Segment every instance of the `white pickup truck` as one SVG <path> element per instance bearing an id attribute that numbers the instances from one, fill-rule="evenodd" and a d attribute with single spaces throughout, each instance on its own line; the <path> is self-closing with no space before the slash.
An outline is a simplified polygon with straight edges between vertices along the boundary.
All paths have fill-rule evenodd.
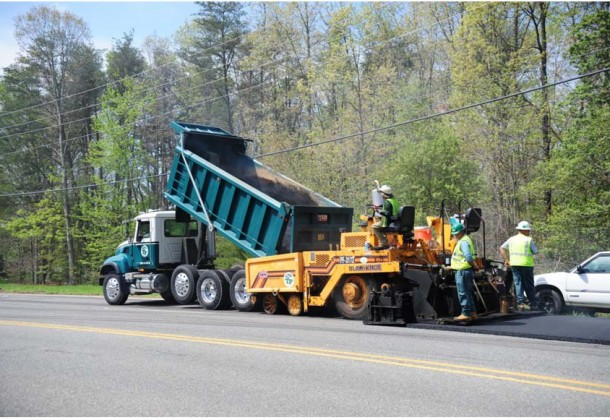
<path id="1" fill-rule="evenodd" d="M 567 307 L 575 307 L 586 312 L 603 312 L 610 313 L 610 250 L 595 254 L 568 272 L 559 272 L 535 275 L 534 280 L 540 307 L 550 314 L 559 314 Z"/>

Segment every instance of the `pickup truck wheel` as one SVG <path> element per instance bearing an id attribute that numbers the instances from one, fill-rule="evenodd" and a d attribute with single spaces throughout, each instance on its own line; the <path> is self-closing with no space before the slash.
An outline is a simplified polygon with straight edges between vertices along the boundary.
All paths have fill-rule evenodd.
<path id="1" fill-rule="evenodd" d="M 255 297 L 246 292 L 246 281 L 245 270 L 239 270 L 232 276 L 230 284 L 230 298 L 235 308 L 242 312 L 247 312 L 260 309 L 260 304 Z"/>
<path id="2" fill-rule="evenodd" d="M 114 273 L 112 273 L 105 276 L 103 283 L 103 289 L 104 297 L 108 304 L 113 305 L 121 305 L 125 303 L 129 295 L 129 294 L 124 291 L 123 286 L 121 279 L 119 275 Z"/>
<path id="3" fill-rule="evenodd" d="M 205 309 L 211 310 L 222 309 L 227 309 L 230 305 L 229 290 L 229 284 L 225 279 L 220 277 L 218 271 L 208 270 L 204 270 L 201 274 L 196 287 L 197 299 L 200 305 Z"/>
<path id="4" fill-rule="evenodd" d="M 537 297 L 540 308 L 549 314 L 560 314 L 563 310 L 563 300 L 557 291 L 550 289 L 543 289 L 537 293 Z"/>
<path id="5" fill-rule="evenodd" d="M 345 278 L 340 281 L 332 292 L 332 296 L 334 301 L 337 312 L 343 317 L 349 319 L 362 319 L 366 316 L 368 300 L 371 293 L 371 280 L 364 277 L 354 275 Z"/>
<path id="6" fill-rule="evenodd" d="M 193 266 L 187 265 L 180 265 L 173 272 L 171 280 L 171 291 L 174 298 L 177 303 L 183 305 L 192 303 L 196 298 L 195 289 L 199 275 L 197 271 Z"/>

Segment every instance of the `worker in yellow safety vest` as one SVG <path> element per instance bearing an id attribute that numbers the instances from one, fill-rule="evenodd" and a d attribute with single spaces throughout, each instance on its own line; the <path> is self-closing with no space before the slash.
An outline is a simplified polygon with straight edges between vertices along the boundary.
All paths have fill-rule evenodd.
<path id="1" fill-rule="evenodd" d="M 477 317 L 473 291 L 474 271 L 479 271 L 475 259 L 475 250 L 473 241 L 466 233 L 465 227 L 461 223 L 457 223 L 452 226 L 451 233 L 456 238 L 457 242 L 454 248 L 451 261 L 451 268 L 454 272 L 458 298 L 461 306 L 461 315 L 454 317 L 454 321 L 470 321 L 478 318 Z"/>
<path id="2" fill-rule="evenodd" d="M 381 215 L 380 220 L 372 225 L 372 229 L 378 240 L 379 246 L 373 248 L 377 250 L 380 250 L 389 248 L 389 244 L 386 236 L 383 230 L 387 227 L 392 219 L 396 219 L 398 212 L 398 203 L 393 195 L 392 188 L 387 185 L 383 185 L 377 190 L 380 192 L 383 199 L 383 208 L 376 208 Z"/>
<path id="3" fill-rule="evenodd" d="M 505 265 L 512 269 L 513 278 L 515 286 L 517 305 L 518 310 L 534 310 L 538 309 L 538 305 L 534 283 L 534 255 L 538 253 L 536 246 L 530 235 L 531 229 L 531 225 L 526 221 L 520 221 L 517 226 L 518 234 L 511 237 L 501 245 L 500 252 L 505 261 Z M 529 301 L 529 307 L 525 301 L 525 294 Z"/>

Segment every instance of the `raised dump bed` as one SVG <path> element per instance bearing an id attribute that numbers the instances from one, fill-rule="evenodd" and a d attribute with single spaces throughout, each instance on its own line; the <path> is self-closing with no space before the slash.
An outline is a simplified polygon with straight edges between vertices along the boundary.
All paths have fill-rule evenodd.
<path id="1" fill-rule="evenodd" d="M 292 252 L 337 249 L 341 240 L 339 233 L 351 231 L 353 209 L 343 207 L 264 165 L 246 155 L 248 140 L 231 134 L 219 128 L 172 121 L 171 127 L 180 137 L 173 161 L 165 193 L 166 199 L 202 223 L 213 226 L 220 233 L 252 256 L 266 256 Z"/>

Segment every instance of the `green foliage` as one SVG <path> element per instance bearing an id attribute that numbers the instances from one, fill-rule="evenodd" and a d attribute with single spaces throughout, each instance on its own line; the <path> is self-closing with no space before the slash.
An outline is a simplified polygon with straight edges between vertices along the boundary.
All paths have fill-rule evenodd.
<path id="1" fill-rule="evenodd" d="M 215 261 L 215 264 L 218 269 L 228 269 L 236 265 L 244 266 L 246 261 L 249 257 L 247 254 L 234 245 L 228 240 L 223 238 L 218 235 L 216 238 L 216 247 L 217 257 Z"/>
<path id="2" fill-rule="evenodd" d="M 553 191 L 553 212 L 541 227 L 545 236 L 544 249 L 549 258 L 566 260 L 575 263 L 598 251 L 610 248 L 610 134 L 607 128 L 610 123 L 610 101 L 608 97 L 608 73 L 596 77 L 583 79 L 565 103 L 566 112 L 575 116 L 557 145 L 549 162 L 541 166 L 540 183 L 531 183 L 535 191 L 541 184 L 550 185 Z M 572 32 L 575 42 L 570 49 L 570 55 L 575 65 L 584 73 L 607 66 L 609 58 L 610 13 L 605 9 L 583 18 L 581 22 L 573 28 Z"/>
<path id="3" fill-rule="evenodd" d="M 487 203 L 479 168 L 473 155 L 476 151 L 463 146 L 460 141 L 444 123 L 440 122 L 435 124 L 419 124 L 412 129 L 409 138 L 403 141 L 403 146 L 390 160 L 382 177 L 392 182 L 397 196 L 401 202 L 415 206 L 419 224 L 426 224 L 425 215 L 438 215 L 438 209 L 443 199 L 448 199 L 456 205 L 461 198 L 479 206 Z"/>
<path id="4" fill-rule="evenodd" d="M 581 22 L 575 26 L 573 32 L 575 41 L 569 50 L 571 60 L 577 67 L 582 75 L 610 66 L 610 10 L 600 10 L 595 13 L 584 16 Z M 595 104 L 606 105 L 610 104 L 610 75 L 606 72 L 596 76 L 582 80 L 575 94 L 583 101 L 591 101 Z"/>
<path id="5" fill-rule="evenodd" d="M 543 167 L 544 178 L 552 187 L 554 192 L 553 213 L 543 225 L 543 231 L 546 235 L 545 247 L 550 256 L 580 260 L 596 252 L 610 248 L 610 134 L 607 128 L 610 123 L 610 107 L 607 105 L 602 108 L 594 108 L 576 120 L 574 126 L 567 131 L 549 163 Z"/>
<path id="6" fill-rule="evenodd" d="M 39 195 L 4 195 L 0 201 L 0 219 L 4 221 L 0 251 L 10 275 L 27 276 L 37 282 L 63 280 L 69 264 L 61 259 L 73 234 L 76 271 L 84 281 L 95 279 L 99 265 L 123 237 L 122 222 L 140 211 L 167 205 L 162 194 L 175 143 L 167 122 L 173 119 L 217 126 L 253 139 L 253 155 L 281 152 L 261 158 L 265 164 L 358 213 L 369 201 L 375 178 L 392 186 L 400 203 L 416 205 L 419 225 L 427 214 L 435 214 L 442 198 L 463 199 L 483 208 L 490 250 L 506 239 L 519 219 L 528 219 L 535 225 L 535 238 L 546 255 L 564 258 L 565 244 L 576 238 L 583 254 L 608 246 L 608 123 L 608 73 L 557 88 L 502 101 L 414 124 L 400 123 L 526 89 L 571 75 L 575 67 L 581 74 L 608 66 L 610 57 L 608 5 L 601 3 L 588 4 L 486 3 L 267 3 L 199 2 L 199 13 L 172 39 L 148 39 L 143 51 L 133 45 L 133 33 L 124 34 L 109 51 L 104 75 L 99 52 L 90 45 L 87 25 L 75 16 L 38 5 L 16 22 L 22 58 L 4 71 L 0 85 L 0 194 L 59 189 L 41 200 Z M 218 239 L 218 267 L 226 268 L 246 259 L 232 244 Z M 46 66 L 45 56 L 59 57 L 56 66 Z M 546 116 L 551 123 L 550 130 L 540 130 Z M 98 97 L 104 78 L 111 82 Z M 543 62 L 548 63 L 548 76 L 542 76 Z M 552 209 L 547 207 L 552 191 Z"/>
<path id="7" fill-rule="evenodd" d="M 100 170 L 90 178 L 96 187 L 90 189 L 79 202 L 81 229 L 78 236 L 84 242 L 83 253 L 80 261 L 88 278 L 95 277 L 104 258 L 110 256 L 124 235 L 123 221 L 128 220 L 140 211 L 149 207 L 153 198 L 146 194 L 142 187 L 143 180 L 147 174 L 150 166 L 149 157 L 135 130 L 139 119 L 155 103 L 150 94 L 142 95 L 142 89 L 135 86 L 132 80 L 126 77 L 123 81 L 123 90 L 109 88 L 102 97 L 103 103 L 102 109 L 94 119 L 94 128 L 101 133 L 99 141 L 91 145 L 88 160 L 92 166 Z"/>
<path id="8" fill-rule="evenodd" d="M 114 40 L 114 44 L 112 48 L 107 54 L 106 58 L 107 62 L 107 73 L 111 81 L 118 82 L 118 89 L 123 92 L 123 79 L 130 76 L 135 76 L 145 70 L 146 66 L 146 62 L 142 53 L 132 45 L 134 35 L 133 30 L 129 33 L 124 33 L 122 39 Z"/>
<path id="9" fill-rule="evenodd" d="M 63 221 L 61 202 L 49 195 L 34 205 L 35 211 L 18 210 L 15 217 L 6 223 L 6 229 L 15 237 L 32 249 L 31 260 L 27 274 L 33 283 L 45 283 L 50 281 L 63 282 L 65 270 L 65 250 L 64 232 L 65 228 Z"/>

